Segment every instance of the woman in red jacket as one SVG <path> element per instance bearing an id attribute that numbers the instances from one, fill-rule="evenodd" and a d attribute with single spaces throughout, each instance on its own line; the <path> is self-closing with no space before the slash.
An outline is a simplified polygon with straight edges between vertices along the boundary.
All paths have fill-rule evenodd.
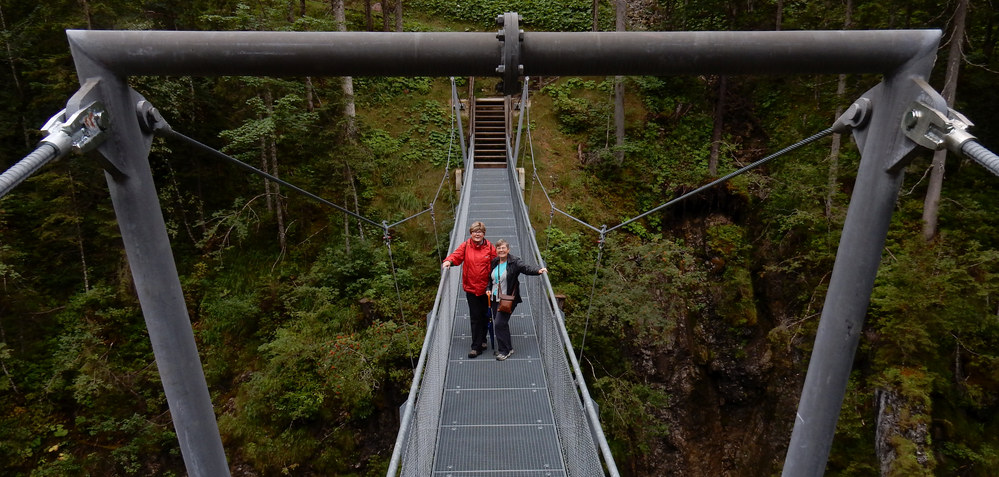
<path id="1" fill-rule="evenodd" d="M 486 314 L 488 307 L 486 292 L 491 260 L 498 255 L 496 249 L 485 237 L 486 227 L 482 222 L 476 221 L 470 226 L 469 230 L 471 237 L 460 245 L 443 262 L 443 268 L 447 269 L 452 265 L 463 265 L 462 285 L 466 295 L 469 311 L 472 342 L 468 357 L 475 358 L 488 348 L 486 338 L 488 326 L 488 320 Z"/>

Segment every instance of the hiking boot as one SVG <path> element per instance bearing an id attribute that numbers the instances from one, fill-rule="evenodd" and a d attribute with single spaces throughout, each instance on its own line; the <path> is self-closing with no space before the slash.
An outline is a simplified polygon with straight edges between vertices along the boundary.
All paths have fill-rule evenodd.
<path id="1" fill-rule="evenodd" d="M 480 353 L 481 352 L 477 349 L 471 349 L 468 354 L 468 358 L 476 358 Z"/>
<path id="2" fill-rule="evenodd" d="M 510 351 L 504 354 L 505 353 L 500 353 L 496 355 L 496 360 L 501 361 L 503 361 L 510 357 L 514 352 L 515 351 L 511 350 Z"/>

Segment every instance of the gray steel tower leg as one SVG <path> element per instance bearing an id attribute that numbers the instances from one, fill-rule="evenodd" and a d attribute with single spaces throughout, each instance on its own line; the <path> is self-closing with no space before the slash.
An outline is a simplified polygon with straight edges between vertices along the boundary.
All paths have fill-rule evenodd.
<path id="1" fill-rule="evenodd" d="M 106 176 L 131 271 L 183 457 L 189 476 L 208 477 L 229 476 L 229 471 L 206 381 L 200 360 L 148 160 L 151 137 L 140 130 L 136 117 L 137 95 L 121 79 L 80 54 L 74 54 L 81 84 L 92 77 L 100 79 L 95 94 L 100 96 L 110 114 L 109 138 L 99 149 L 108 162 Z"/>
<path id="2" fill-rule="evenodd" d="M 913 78 L 928 78 L 935 56 L 935 49 L 929 49 L 887 77 L 883 83 L 871 91 L 872 116 L 867 130 L 856 132 L 862 155 L 855 187 L 848 210 L 799 405 L 782 475 L 786 477 L 820 476 L 824 474 L 839 415 L 895 204 L 903 177 L 903 167 L 916 144 L 906 139 L 900 127 L 901 121 L 910 104 L 920 96 L 921 90 Z"/>

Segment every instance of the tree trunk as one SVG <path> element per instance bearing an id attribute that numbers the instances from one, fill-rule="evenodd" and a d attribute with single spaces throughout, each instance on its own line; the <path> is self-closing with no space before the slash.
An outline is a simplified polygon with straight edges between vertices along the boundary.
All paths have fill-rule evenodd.
<path id="1" fill-rule="evenodd" d="M 351 192 L 353 197 L 354 207 L 354 212 L 360 216 L 358 194 L 354 183 L 354 179 L 350 165 L 345 163 L 346 177 L 349 184 Z M 362 241 L 364 240 L 364 234 L 363 223 L 358 221 L 359 236 Z"/>
<path id="2" fill-rule="evenodd" d="M 168 176 L 174 189 L 176 192 L 176 199 L 181 219 L 187 234 L 192 243 L 196 245 L 198 241 L 195 237 L 193 229 L 190 222 L 187 217 L 186 207 L 180 191 L 182 190 L 177 180 L 177 175 L 171 161 L 164 161 L 168 170 Z"/>
<path id="3" fill-rule="evenodd" d="M 389 13 L 388 0 L 382 0 L 381 4 L 382 22 L 382 32 L 388 32 L 392 31 Z"/>
<path id="4" fill-rule="evenodd" d="M 956 7 L 948 55 L 945 81 L 942 94 L 948 106 L 953 106 L 955 99 L 960 66 L 963 55 L 963 45 L 969 0 L 959 0 Z M 939 214 L 939 206 L 944 178 L 947 150 L 943 149 L 935 152 L 932 163 L 932 169 L 924 203 L 923 220 L 923 238 L 927 241 L 931 241 L 936 237 Z"/>
<path id="5" fill-rule="evenodd" d="M 343 214 L 344 220 L 344 229 L 345 251 L 348 256 L 349 256 L 351 252 L 350 237 L 350 217 L 347 213 Z M 345 203 L 347 198 L 345 193 Z"/>
<path id="6" fill-rule="evenodd" d="M 776 32 L 781 30 L 784 4 L 784 0 L 777 0 L 776 5 L 776 11 L 775 28 Z"/>
<path id="7" fill-rule="evenodd" d="M 842 139 L 841 134 L 836 133 L 832 135 L 829 161 L 830 163 L 829 168 L 826 199 L 825 202 L 825 215 L 828 219 L 832 216 L 834 199 L 835 194 L 838 189 L 838 160 L 840 152 Z M 842 74 L 838 77 L 836 97 L 837 103 L 841 106 L 837 106 L 834 119 L 838 118 L 843 112 L 842 104 L 845 95 L 846 83 L 846 75 Z M 852 0 L 847 0 L 845 8 L 844 30 L 850 29 L 852 22 Z"/>
<path id="8" fill-rule="evenodd" d="M 396 32 L 403 32 L 403 19 L 402 0 L 396 0 L 395 7 L 395 12 Z"/>
<path id="9" fill-rule="evenodd" d="M 727 78 L 724 74 L 718 77 L 718 96 L 716 100 L 716 106 L 714 114 L 714 121 L 709 159 L 709 175 L 716 176 L 718 172 L 718 168 L 723 129 L 724 119 L 726 107 L 727 83 Z"/>
<path id="10" fill-rule="evenodd" d="M 67 171 L 70 195 L 72 205 L 74 220 L 74 224 L 78 249 L 80 256 L 83 282 L 85 291 L 90 291 L 89 276 L 84 244 L 84 235 L 81 226 L 82 218 L 80 214 L 78 206 L 74 180 L 71 169 Z"/>
<path id="11" fill-rule="evenodd" d="M 268 140 L 267 136 L 262 136 L 260 139 L 260 160 L 261 162 L 260 169 L 266 172 L 269 170 L 268 163 Z M 274 209 L 272 191 L 272 184 L 268 179 L 263 179 L 267 207 L 269 212 L 273 212 Z"/>
<path id="12" fill-rule="evenodd" d="M 833 133 L 831 140 L 831 146 L 829 160 L 829 167 L 826 198 L 825 199 L 825 217 L 829 219 L 832 215 L 835 194 L 838 189 L 838 160 L 841 148 L 842 135 L 838 133 Z M 835 111 L 834 118 L 838 118 L 843 113 L 842 100 L 845 94 L 846 75 L 840 73 L 837 84 L 836 97 L 838 101 L 838 105 Z"/>
<path id="13" fill-rule="evenodd" d="M 279 245 L 282 252 L 287 251 L 287 243 L 285 223 L 285 208 L 280 193 L 280 187 L 277 183 L 273 185 L 275 198 L 274 202 L 276 215 Z M 271 158 L 271 174 L 278 178 L 279 176 L 276 141 L 276 138 L 271 138 L 270 144 Z"/>
<path id="14" fill-rule="evenodd" d="M 354 99 L 354 93 L 352 77 L 346 76 L 342 78 L 342 90 L 344 94 L 344 113 L 346 120 L 346 134 L 349 140 L 353 141 L 356 137 L 357 130 L 355 121 L 356 113 L 356 107 Z M 346 31 L 345 12 L 344 0 L 331 0 L 331 4 L 334 14 L 334 21 L 338 31 Z"/>
<path id="15" fill-rule="evenodd" d="M 22 103 L 24 102 L 24 94 L 17 70 L 14 56 L 10 41 L 5 41 L 4 44 L 13 80 L 19 101 Z M 19 117 L 20 128 L 23 135 L 25 147 L 30 148 L 33 144 L 32 137 L 35 131 L 34 129 L 30 131 L 24 125 L 28 123 L 22 111 Z M 8 31 L 2 7 L 0 7 L 0 26 L 5 35 L 10 34 Z"/>
<path id="16" fill-rule="evenodd" d="M 309 112 L 314 112 L 315 108 L 314 101 L 314 87 L 310 76 L 305 77 L 306 103 L 308 113 Z"/>
<path id="17" fill-rule="evenodd" d="M 599 0 L 593 0 L 592 15 L 592 31 L 596 32 L 599 31 L 598 13 L 599 11 Z"/>
<path id="18" fill-rule="evenodd" d="M 874 394 L 876 411 L 875 452 L 880 465 L 880 476 L 916 476 L 920 475 L 931 476 L 935 465 L 930 442 L 928 417 L 931 411 L 921 404 L 918 399 L 906 395 L 896 386 L 892 385 L 887 388 L 877 389 Z M 908 457 L 900 462 L 899 457 Z"/>
<path id="19" fill-rule="evenodd" d="M 286 234 L 284 220 L 284 210 L 280 194 L 280 186 L 277 184 L 269 184 L 271 192 L 267 192 L 269 211 L 273 211 L 276 215 L 279 244 L 282 251 L 286 250 Z M 279 177 L 279 173 L 276 142 L 276 132 L 264 137 L 264 139 L 267 149 L 264 155 L 264 171 L 269 173 L 275 177 Z M 269 89 L 264 91 L 264 99 L 268 115 L 273 118 L 273 96 Z M 273 203 L 270 199 L 273 194 Z"/>
<path id="20" fill-rule="evenodd" d="M 92 14 L 90 6 L 88 0 L 78 0 L 83 12 L 86 22 L 87 28 L 88 30 L 92 29 Z"/>
<path id="21" fill-rule="evenodd" d="M 619 167 L 623 164 L 624 156 L 625 122 L 624 99 L 624 87 L 623 76 L 615 76 L 614 86 L 615 98 L 615 136 L 616 138 L 614 154 L 615 160 Z M 626 30 L 627 3 L 626 0 L 616 0 L 616 31 L 622 32 Z"/>
<path id="22" fill-rule="evenodd" d="M 366 31 L 373 31 L 373 26 L 372 9 L 371 0 L 364 0 L 365 12 L 366 27 Z"/>

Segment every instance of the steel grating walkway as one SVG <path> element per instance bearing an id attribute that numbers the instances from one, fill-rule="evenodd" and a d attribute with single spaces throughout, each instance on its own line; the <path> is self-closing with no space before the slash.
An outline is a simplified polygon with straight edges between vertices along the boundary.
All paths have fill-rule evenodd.
<path id="1" fill-rule="evenodd" d="M 521 276 L 521 291 L 524 301 L 518 305 L 510 322 L 514 353 L 507 361 L 496 361 L 489 351 L 477 358 L 469 359 L 466 354 L 471 347 L 468 309 L 464 293 L 459 289 L 449 353 L 434 469 L 434 476 L 474 477 L 534 477 L 567 476 L 555 426 L 548 385 L 539 350 L 539 344 L 528 294 L 531 287 L 524 286 L 524 282 L 538 277 Z M 494 243 L 501 238 L 509 241 L 512 254 L 522 257 L 521 244 L 512 210 L 511 186 L 507 169 L 475 169 L 472 186 L 468 222 L 479 220 L 486 224 L 488 240 Z"/>

